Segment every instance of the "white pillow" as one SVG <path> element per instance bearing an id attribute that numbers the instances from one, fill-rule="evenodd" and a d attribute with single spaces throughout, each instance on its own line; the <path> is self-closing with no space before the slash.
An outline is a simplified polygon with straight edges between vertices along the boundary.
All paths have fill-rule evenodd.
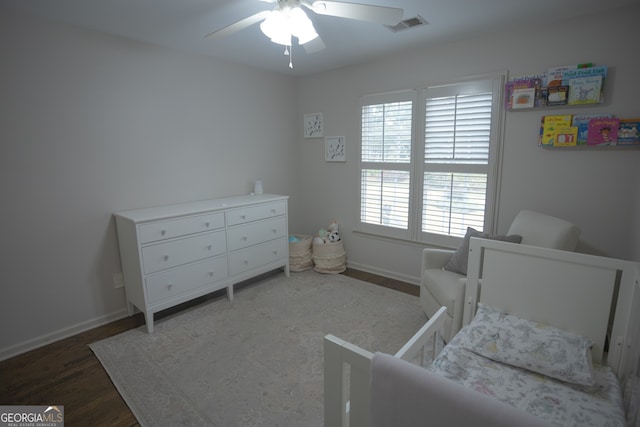
<path id="1" fill-rule="evenodd" d="M 460 345 L 466 349 L 489 359 L 545 375 L 569 383 L 587 386 L 595 385 L 593 374 L 591 350 L 592 342 L 588 339 L 551 326 L 529 321 L 515 316 L 502 313 L 485 304 L 478 304 L 478 309 L 475 317 L 469 325 Z"/>

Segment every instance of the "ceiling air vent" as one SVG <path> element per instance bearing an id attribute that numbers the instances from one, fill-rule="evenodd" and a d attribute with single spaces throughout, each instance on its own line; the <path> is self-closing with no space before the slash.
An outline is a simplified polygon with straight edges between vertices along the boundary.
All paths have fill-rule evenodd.
<path id="1" fill-rule="evenodd" d="M 390 31 L 395 32 L 401 31 L 423 25 L 429 23 L 425 20 L 419 14 L 415 17 L 406 19 L 393 26 L 385 25 Z"/>

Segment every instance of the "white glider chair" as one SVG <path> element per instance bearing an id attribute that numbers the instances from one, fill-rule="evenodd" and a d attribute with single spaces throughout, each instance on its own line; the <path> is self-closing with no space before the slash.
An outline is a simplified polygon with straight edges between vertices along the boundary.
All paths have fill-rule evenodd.
<path id="1" fill-rule="evenodd" d="M 449 341 L 460 329 L 462 324 L 464 297 L 468 256 L 469 241 L 470 237 L 479 237 L 503 240 L 530 245 L 569 251 L 574 251 L 576 247 L 581 230 L 575 225 L 565 220 L 551 216 L 523 209 L 515 218 L 506 235 L 492 236 L 469 228 L 461 246 L 457 250 L 447 249 L 425 248 L 423 251 L 421 275 L 420 304 L 428 317 L 432 317 L 441 306 L 447 306 L 447 318 L 443 332 L 445 341 Z"/>

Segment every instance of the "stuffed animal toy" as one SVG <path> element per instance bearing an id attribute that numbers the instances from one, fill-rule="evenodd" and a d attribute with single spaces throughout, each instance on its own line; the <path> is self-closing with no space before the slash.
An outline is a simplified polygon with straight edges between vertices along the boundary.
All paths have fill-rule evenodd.
<path id="1" fill-rule="evenodd" d="M 330 242 L 337 242 L 341 240 L 339 234 L 338 230 L 339 228 L 338 224 L 336 220 L 332 220 L 328 228 L 328 233 L 327 240 Z"/>
<path id="2" fill-rule="evenodd" d="M 332 220 L 332 221 L 327 229 L 321 228 L 318 232 L 317 236 L 313 240 L 314 244 L 323 244 L 333 242 L 337 242 L 341 240 L 339 235 L 338 228 L 339 228 L 337 220 Z"/>
<path id="3" fill-rule="evenodd" d="M 330 242 L 336 242 L 340 241 L 340 237 L 338 232 L 336 231 L 330 231 L 327 240 Z"/>
<path id="4" fill-rule="evenodd" d="M 317 244 L 322 244 L 326 243 L 328 235 L 328 231 L 322 228 L 318 231 L 317 235 L 314 239 L 314 243 Z"/>

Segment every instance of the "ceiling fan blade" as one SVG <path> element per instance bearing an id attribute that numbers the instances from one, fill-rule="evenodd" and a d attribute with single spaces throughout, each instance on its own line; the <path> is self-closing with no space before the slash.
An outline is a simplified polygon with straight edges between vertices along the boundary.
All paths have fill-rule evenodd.
<path id="1" fill-rule="evenodd" d="M 210 33 L 204 37 L 214 39 L 219 39 L 234 33 L 263 20 L 272 11 L 268 10 L 266 11 L 262 11 L 227 26 L 217 30 Z"/>
<path id="2" fill-rule="evenodd" d="M 315 53 L 325 49 L 325 45 L 321 38 L 319 36 L 314 39 L 302 45 L 304 48 L 306 53 L 309 54 Z"/>
<path id="3" fill-rule="evenodd" d="M 387 25 L 396 25 L 402 18 L 404 12 L 403 9 L 371 5 L 333 1 L 328 1 L 320 0 L 312 3 L 312 9 L 315 13 L 319 14 L 359 20 Z"/>

